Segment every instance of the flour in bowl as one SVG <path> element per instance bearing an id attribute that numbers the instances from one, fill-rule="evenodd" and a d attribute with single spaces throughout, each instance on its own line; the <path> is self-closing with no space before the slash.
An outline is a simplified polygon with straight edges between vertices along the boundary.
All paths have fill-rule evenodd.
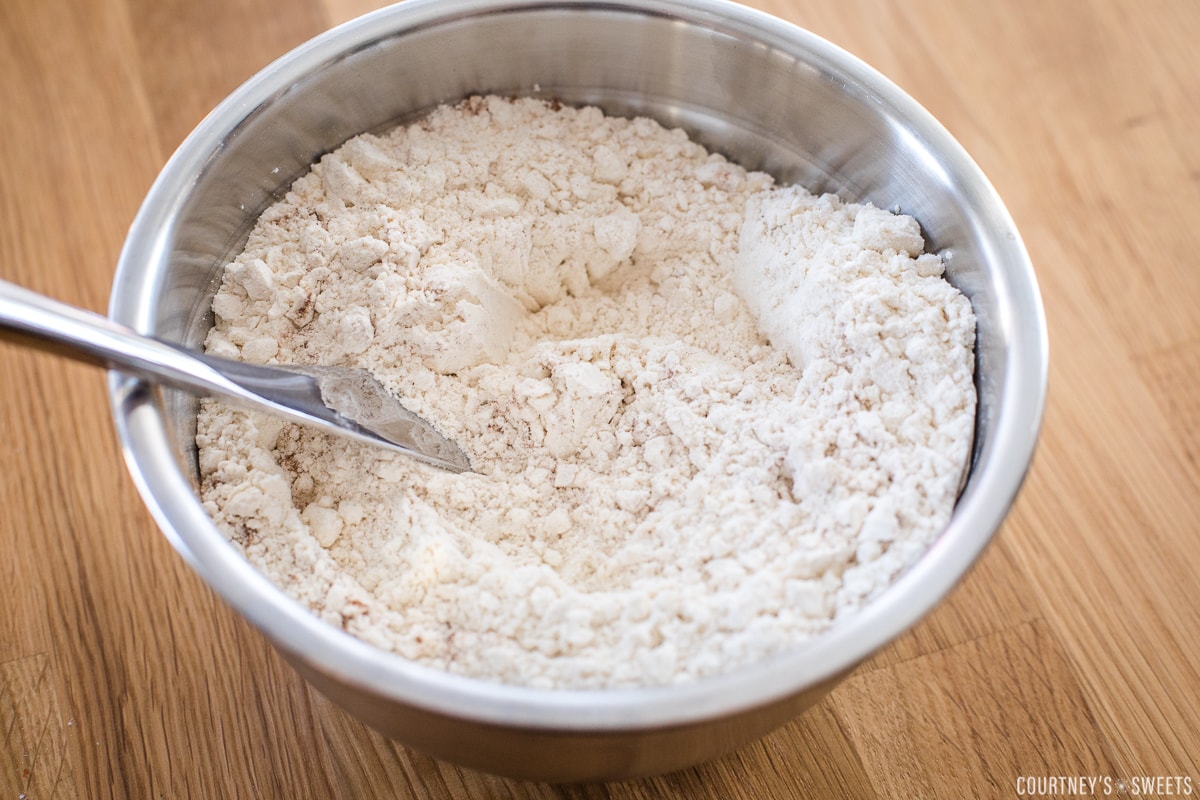
<path id="1" fill-rule="evenodd" d="M 361 135 L 325 157 L 259 220 L 242 253 L 229 264 L 216 299 L 208 352 L 251 361 L 339 364 L 365 368 L 467 452 L 476 472 L 455 476 L 395 455 L 211 402 L 203 404 L 197 437 L 205 507 L 248 559 L 318 616 L 373 644 L 429 666 L 490 680 L 537 687 L 598 688 L 669 684 L 723 672 L 779 654 L 825 629 L 878 595 L 923 553 L 949 519 L 970 448 L 974 417 L 973 316 L 908 217 L 772 184 L 654 122 L 529 100 L 476 97 L 383 135 Z"/>

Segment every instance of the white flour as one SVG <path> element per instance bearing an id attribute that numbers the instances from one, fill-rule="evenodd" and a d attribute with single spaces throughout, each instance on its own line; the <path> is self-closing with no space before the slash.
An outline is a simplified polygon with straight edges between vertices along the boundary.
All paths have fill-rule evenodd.
<path id="1" fill-rule="evenodd" d="M 911 219 L 793 189 L 779 189 L 651 121 L 607 118 L 595 109 L 554 108 L 537 101 L 476 98 L 384 136 L 361 136 L 325 158 L 262 218 L 217 294 L 208 351 L 249 361 L 347 364 L 366 368 L 467 451 L 477 472 L 459 476 L 263 417 L 205 404 L 198 433 L 204 502 L 218 524 L 270 578 L 324 619 L 372 643 L 433 667 L 513 684 L 578 688 L 665 684 L 718 673 L 773 655 L 826 628 L 879 593 L 922 553 L 949 519 L 974 426 L 973 319 L 968 302 L 943 279 Z"/>

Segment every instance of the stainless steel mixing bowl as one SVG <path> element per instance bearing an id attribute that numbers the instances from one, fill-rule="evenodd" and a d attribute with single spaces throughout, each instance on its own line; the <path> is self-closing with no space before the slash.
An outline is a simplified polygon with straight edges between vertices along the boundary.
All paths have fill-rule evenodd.
<path id="1" fill-rule="evenodd" d="M 921 107 L 871 68 L 821 39 L 782 21 L 721 0 L 624 0 L 549 2 L 411 0 L 338 27 L 289 53 L 243 85 L 204 120 L 166 165 L 132 225 L 114 283 L 109 314 L 143 332 L 187 344 L 198 344 L 211 323 L 208 309 L 223 260 L 240 247 L 255 217 L 318 157 L 358 132 L 385 128 L 445 102 L 483 91 L 599 105 L 612 114 L 652 116 L 753 169 L 916 216 L 934 249 L 947 253 L 949 278 L 971 299 L 978 318 L 978 422 L 971 470 L 952 521 L 924 558 L 864 612 L 771 661 L 691 684 L 623 691 L 552 691 L 505 686 L 433 671 L 381 651 L 317 620 L 253 569 L 218 531 L 197 500 L 193 401 L 179 394 L 159 393 L 116 373 L 110 377 L 111 399 L 130 470 L 161 528 L 188 562 L 231 606 L 257 626 L 306 679 L 348 712 L 393 738 L 438 757 L 497 773 L 552 780 L 604 779 L 667 771 L 708 759 L 765 733 L 802 711 L 865 658 L 925 615 L 967 571 L 1006 516 L 1031 459 L 1043 410 L 1047 364 L 1046 329 L 1033 271 L 1013 223 L 989 182 L 949 134 Z"/>

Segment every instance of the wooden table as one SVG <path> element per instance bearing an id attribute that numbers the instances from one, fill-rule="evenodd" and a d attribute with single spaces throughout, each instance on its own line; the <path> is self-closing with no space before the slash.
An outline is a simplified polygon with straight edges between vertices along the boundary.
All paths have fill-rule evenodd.
<path id="1" fill-rule="evenodd" d="M 1200 9 L 1195 0 L 1005 0 L 757 0 L 754 4 L 829 38 L 883 71 L 932 111 L 978 160 L 1010 207 L 1039 271 L 1052 337 L 1052 386 L 1041 447 L 1015 511 L 977 568 L 929 619 L 867 663 L 810 713 L 738 753 L 680 774 L 608 786 L 557 787 L 512 782 L 439 763 L 380 738 L 315 694 L 192 574 L 155 528 L 121 463 L 100 371 L 0 344 L 0 800 L 83 797 L 576 797 L 580 798 L 1001 797 L 1080 794 L 1050 776 L 1096 776 L 1095 794 L 1151 790 L 1200 793 L 1200 300 Z M 2 0 L 0 15 L 0 276 L 91 309 L 103 310 L 124 233 L 156 172 L 180 140 L 227 92 L 291 46 L 375 4 L 368 0 Z"/>

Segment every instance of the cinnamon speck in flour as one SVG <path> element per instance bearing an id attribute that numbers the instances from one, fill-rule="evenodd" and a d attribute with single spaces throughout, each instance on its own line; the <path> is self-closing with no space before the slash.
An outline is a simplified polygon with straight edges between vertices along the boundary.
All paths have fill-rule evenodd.
<path id="1" fill-rule="evenodd" d="M 950 285 L 912 218 L 772 184 L 650 120 L 609 118 L 596 109 L 552 106 L 538 100 L 475 97 L 383 135 L 361 135 L 325 157 L 261 218 L 214 298 L 209 352 L 256 362 L 344 364 L 365 368 L 468 452 L 476 472 L 455 476 L 386 452 L 206 401 L 197 435 L 205 507 L 251 562 L 322 619 L 382 648 L 432 667 L 510 684 L 571 688 L 630 687 L 692 680 L 765 659 L 819 633 L 879 594 L 924 552 L 949 519 L 969 452 L 974 418 L 974 321 L 968 301 Z"/>

